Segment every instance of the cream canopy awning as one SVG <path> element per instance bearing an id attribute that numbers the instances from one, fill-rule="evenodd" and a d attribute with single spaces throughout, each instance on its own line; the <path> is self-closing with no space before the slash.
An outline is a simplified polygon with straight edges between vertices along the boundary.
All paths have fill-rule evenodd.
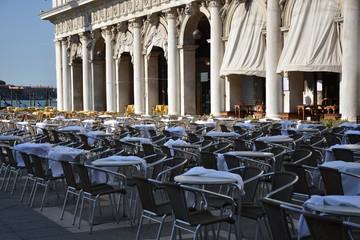
<path id="1" fill-rule="evenodd" d="M 220 72 L 221 75 L 239 74 L 252 75 L 263 77 L 265 76 L 265 65 L 264 61 L 265 49 L 265 40 L 262 34 L 262 30 L 264 29 L 266 18 L 266 13 L 264 8 L 259 1 L 255 0 L 247 10 L 244 3 L 240 4 L 235 11 L 232 19 L 231 28 L 228 39 Z"/>
<path id="2" fill-rule="evenodd" d="M 278 64 L 277 72 L 288 71 L 310 71 L 308 72 L 318 71 L 341 72 L 341 50 L 337 25 L 334 21 L 336 17 L 340 16 L 341 7 L 339 2 L 335 0 L 297 0 L 292 11 L 291 23 Z"/>

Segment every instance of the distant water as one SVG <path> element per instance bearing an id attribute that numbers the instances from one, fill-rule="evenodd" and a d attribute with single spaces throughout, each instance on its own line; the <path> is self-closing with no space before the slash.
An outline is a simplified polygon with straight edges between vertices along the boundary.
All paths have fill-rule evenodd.
<path id="1" fill-rule="evenodd" d="M 46 105 L 46 100 L 35 100 L 35 106 L 34 104 L 34 100 L 31 101 L 31 104 L 29 100 L 18 100 L 23 104 L 24 104 L 28 107 L 37 107 L 37 105 L 38 103 L 42 105 L 44 108 Z M 19 104 L 18 101 L 14 100 L 11 103 L 11 100 L 6 100 L 7 103 L 10 104 L 15 107 L 18 107 Z M 56 107 L 57 106 L 57 102 L 53 100 L 49 101 L 48 102 L 48 106 L 52 106 Z M 5 107 L 4 101 L 0 101 L 0 107 Z"/>

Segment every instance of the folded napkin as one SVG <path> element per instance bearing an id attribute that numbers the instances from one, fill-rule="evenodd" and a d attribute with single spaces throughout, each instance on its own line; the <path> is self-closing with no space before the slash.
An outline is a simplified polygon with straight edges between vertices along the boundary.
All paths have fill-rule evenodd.
<path id="1" fill-rule="evenodd" d="M 241 190 L 242 194 L 245 194 L 244 189 L 244 184 L 242 179 L 240 175 L 224 171 L 219 171 L 212 169 L 207 169 L 203 167 L 193 167 L 188 171 L 181 175 L 186 176 L 197 176 L 214 177 L 231 179 L 235 179 L 237 187 Z"/>

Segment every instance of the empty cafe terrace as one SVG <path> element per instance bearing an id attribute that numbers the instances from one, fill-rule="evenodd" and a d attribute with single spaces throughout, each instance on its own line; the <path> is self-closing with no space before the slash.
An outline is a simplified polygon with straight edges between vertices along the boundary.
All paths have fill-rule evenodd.
<path id="1" fill-rule="evenodd" d="M 301 119 L 254 118 L 254 113 L 242 106 L 238 111 L 246 111 L 247 118 L 224 116 L 220 117 L 188 115 L 182 116 L 166 115 L 167 107 L 162 105 L 154 108 L 154 115 L 135 115 L 130 107 L 128 113 L 58 111 L 54 108 L 44 110 L 8 109 L 0 112 L 0 191 L 0 239 L 102 239 L 220 239 L 360 239 L 360 124 L 338 121 L 306 121 Z"/>

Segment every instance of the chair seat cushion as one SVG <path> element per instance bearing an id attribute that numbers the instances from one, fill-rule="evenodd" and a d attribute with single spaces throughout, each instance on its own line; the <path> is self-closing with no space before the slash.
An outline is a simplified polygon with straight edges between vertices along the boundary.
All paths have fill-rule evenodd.
<path id="1" fill-rule="evenodd" d="M 227 216 L 221 216 L 223 217 L 213 215 L 210 211 L 206 210 L 200 210 L 196 211 L 190 212 L 191 224 L 193 226 L 201 225 L 203 226 L 219 222 L 226 222 L 232 224 L 236 223 L 234 222 L 236 221 L 232 218 Z"/>

